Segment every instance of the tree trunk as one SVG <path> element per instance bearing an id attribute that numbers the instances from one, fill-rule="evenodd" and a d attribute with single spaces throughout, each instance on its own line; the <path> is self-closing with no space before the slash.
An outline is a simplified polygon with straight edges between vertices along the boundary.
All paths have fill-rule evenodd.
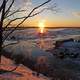
<path id="1" fill-rule="evenodd" d="M 2 36 L 3 32 L 3 24 L 5 13 L 6 0 L 3 1 L 2 12 L 0 24 L 0 62 L 1 64 L 1 59 L 2 51 L 3 39 L 3 34 Z"/>
<path id="2" fill-rule="evenodd" d="M 3 41 L 2 41 L 2 27 L 0 26 L 0 63 L 1 63 L 2 44 L 3 44 Z M 1 24 L 0 24 L 1 25 Z"/>

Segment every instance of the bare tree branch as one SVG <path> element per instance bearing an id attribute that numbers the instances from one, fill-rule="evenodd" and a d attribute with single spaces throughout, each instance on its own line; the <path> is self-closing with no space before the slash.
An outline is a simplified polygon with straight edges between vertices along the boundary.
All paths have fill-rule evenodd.
<path id="1" fill-rule="evenodd" d="M 4 30 L 13 22 L 20 19 L 26 18 L 26 16 L 22 17 L 16 18 L 12 20 L 10 20 L 10 21 L 4 28 Z M 32 17 L 39 14 L 45 10 L 46 9 L 48 8 L 44 8 L 44 9 L 28 17 Z M 13 13 L 11 14 L 13 15 L 15 13 L 17 13 L 15 12 Z"/>
<path id="2" fill-rule="evenodd" d="M 6 28 L 13 22 L 20 19 L 26 18 L 26 16 L 18 18 L 16 18 L 12 20 L 10 20 L 10 21 L 4 28 L 5 31 L 5 27 Z M 23 10 L 19 11 L 19 9 L 17 10 L 6 17 L 6 18 L 13 15 L 14 14 L 18 12 L 23 12 L 27 10 Z M 28 17 L 32 17 L 36 15 L 37 15 L 42 12 L 46 9 L 48 8 L 44 8 L 44 9 Z"/>
<path id="3" fill-rule="evenodd" d="M 2 50 L 3 40 L 3 35 L 2 37 L 3 31 L 3 24 L 5 12 L 6 2 L 6 0 L 3 0 L 3 1 L 2 5 L 3 3 L 2 10 L 1 18 L 0 25 L 0 64 L 1 62 L 1 58 L 2 52 L 1 54 Z"/>
<path id="4" fill-rule="evenodd" d="M 55 6 L 46 7 L 48 8 L 43 8 L 42 10 L 31 15 L 28 17 L 32 17 L 41 13 L 45 10 L 46 10 L 56 11 L 57 13 L 56 9 L 55 10 L 53 9 L 57 7 L 56 6 L 56 4 L 53 5 Z M 13 22 L 20 19 L 26 18 L 26 16 L 18 18 L 16 18 L 12 20 L 5 26 L 4 31 L 5 29 L 6 28 Z M 23 10 L 19 11 L 19 9 L 17 10 L 8 16 L 8 17 L 18 12 L 22 12 L 27 10 Z"/>
<path id="5" fill-rule="evenodd" d="M 2 5 L 0 7 L 0 13 L 3 8 L 3 2 Z"/>
<path id="6" fill-rule="evenodd" d="M 4 28 L 4 30 L 13 22 L 20 19 L 26 18 L 26 16 L 22 17 L 16 18 L 12 20 L 10 20 L 10 21 Z M 48 10 L 48 8 L 45 8 L 40 11 L 36 13 L 29 16 L 30 17 L 32 17 L 41 13 L 45 10 Z M 24 11 L 23 9 L 22 11 Z M 16 12 L 15 11 L 15 13 L 16 13 Z"/>
<path id="7" fill-rule="evenodd" d="M 10 20 L 10 22 L 3 28 L 4 30 L 13 22 L 19 19 L 22 19 L 26 17 L 25 15 L 24 17 L 16 18 L 12 20 Z M 17 10 L 5 17 L 5 19 L 15 14 L 15 13 L 27 11 L 25 10 L 18 10 L 20 9 Z"/>
<path id="8" fill-rule="evenodd" d="M 4 28 L 4 30 L 13 22 L 17 20 L 25 18 L 27 16 L 23 16 L 25 17 L 16 18 L 12 20 L 10 20 L 10 21 Z"/>
<path id="9" fill-rule="evenodd" d="M 31 15 L 28 17 L 32 17 L 41 13 L 46 10 L 56 11 L 55 7 L 56 9 L 56 5 L 48 7 L 42 9 L 42 10 Z"/>
<path id="10" fill-rule="evenodd" d="M 8 36 L 14 32 L 16 28 L 20 26 L 25 20 L 29 18 L 34 11 L 44 5 L 51 1 L 52 0 L 47 0 L 47 1 L 34 8 L 32 10 L 28 15 L 28 16 L 23 19 L 11 32 L 7 35 L 3 41 L 5 41 L 8 37 Z M 35 15 L 34 14 L 34 16 L 35 16 Z"/>
<path id="11" fill-rule="evenodd" d="M 5 13 L 6 1 L 7 0 L 4 0 L 2 4 L 2 12 L 0 24 L 0 33 L 3 32 L 3 28 L 2 30 L 4 18 Z"/>
<path id="12" fill-rule="evenodd" d="M 14 2 L 14 0 L 12 0 L 12 1 L 9 7 L 8 8 L 5 12 L 5 16 L 7 16 Z"/>
<path id="13" fill-rule="evenodd" d="M 0 13 L 3 8 L 4 3 L 2 3 L 2 5 L 0 7 Z M 9 0 L 6 0 L 6 4 L 8 1 Z"/>
<path id="14" fill-rule="evenodd" d="M 21 10 L 19 9 L 13 12 L 7 16 L 4 17 L 7 18 L 15 14 L 16 13 L 21 12 L 25 12 L 27 10 Z"/>

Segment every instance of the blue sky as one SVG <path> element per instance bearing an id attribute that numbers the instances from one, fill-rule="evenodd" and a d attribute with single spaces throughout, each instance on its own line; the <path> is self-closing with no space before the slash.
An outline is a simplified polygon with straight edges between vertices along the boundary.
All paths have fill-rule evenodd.
<path id="1" fill-rule="evenodd" d="M 59 8 L 59 13 L 58 11 L 55 15 L 54 12 L 48 11 L 41 14 L 40 16 L 42 16 L 42 18 L 49 19 L 49 20 L 52 26 L 54 22 L 55 25 L 56 26 L 71 26 L 69 27 L 79 26 L 80 28 L 80 22 L 79 24 L 80 18 L 80 0 L 52 0 L 48 5 L 55 3 L 57 3 L 57 8 Z M 43 2 L 46 0 L 32 0 L 32 2 L 34 5 L 38 5 L 38 4 Z M 55 23 L 59 24 L 60 25 L 56 25 Z M 60 24 L 61 23 L 63 24 Z"/>
<path id="2" fill-rule="evenodd" d="M 42 13 L 32 18 L 26 22 L 25 21 L 26 25 L 28 25 L 32 26 L 32 25 L 36 26 L 39 21 L 40 23 L 40 20 L 45 20 L 46 22 L 46 26 L 52 26 L 52 27 L 56 26 L 60 26 L 64 27 L 62 26 L 66 27 L 70 26 L 71 27 L 77 27 L 75 26 L 80 27 L 80 0 L 52 0 L 52 1 L 45 5 L 46 6 L 50 6 L 54 4 L 55 2 L 57 5 L 56 9 L 58 9 L 60 10 L 56 13 L 53 12 L 55 11 L 49 11 L 51 10 L 45 11 Z M 17 7 L 20 7 L 22 4 L 22 8 L 23 8 L 23 4 L 27 3 L 27 1 L 30 2 L 33 7 L 32 8 L 48 0 L 15 0 L 18 2 L 14 5 Z M 27 8 L 26 5 L 25 7 Z M 0 1 L 1 2 L 3 0 Z"/>

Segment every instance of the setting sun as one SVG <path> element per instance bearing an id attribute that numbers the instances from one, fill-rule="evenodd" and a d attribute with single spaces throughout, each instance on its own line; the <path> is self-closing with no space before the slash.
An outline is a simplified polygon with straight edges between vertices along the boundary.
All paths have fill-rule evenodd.
<path id="1" fill-rule="evenodd" d="M 38 26 L 39 26 L 40 33 L 44 33 L 45 23 L 46 22 L 43 21 L 39 22 Z"/>

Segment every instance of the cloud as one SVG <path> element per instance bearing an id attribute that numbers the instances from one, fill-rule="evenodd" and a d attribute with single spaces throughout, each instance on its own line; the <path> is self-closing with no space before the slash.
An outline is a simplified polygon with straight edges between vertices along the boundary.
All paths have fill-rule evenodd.
<path id="1" fill-rule="evenodd" d="M 73 17 L 74 16 L 76 16 L 80 17 L 80 11 L 78 12 L 72 12 Z"/>

